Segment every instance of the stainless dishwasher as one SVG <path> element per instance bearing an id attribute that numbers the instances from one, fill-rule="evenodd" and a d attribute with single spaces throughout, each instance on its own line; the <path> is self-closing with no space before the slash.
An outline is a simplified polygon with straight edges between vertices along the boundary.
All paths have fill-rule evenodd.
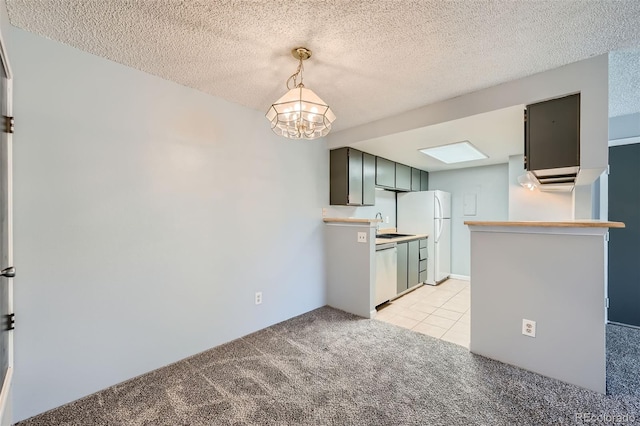
<path id="1" fill-rule="evenodd" d="M 397 293 L 397 244 L 395 242 L 376 245 L 376 273 L 374 299 L 374 307 L 395 297 Z"/>

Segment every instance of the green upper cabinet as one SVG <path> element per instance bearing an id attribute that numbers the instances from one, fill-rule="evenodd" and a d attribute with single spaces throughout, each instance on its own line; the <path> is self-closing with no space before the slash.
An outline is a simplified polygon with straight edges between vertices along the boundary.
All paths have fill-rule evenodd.
<path id="1" fill-rule="evenodd" d="M 350 205 L 354 206 L 369 205 L 375 205 L 375 185 L 374 178 L 375 168 L 373 156 L 351 148 L 346 147 L 330 151 L 330 205 Z"/>
<path id="2" fill-rule="evenodd" d="M 420 191 L 421 189 L 421 175 L 420 170 L 415 168 L 411 168 L 411 191 Z"/>
<path id="3" fill-rule="evenodd" d="M 396 190 L 411 191 L 411 168 L 405 164 L 395 163 L 396 183 Z"/>
<path id="4" fill-rule="evenodd" d="M 427 172 L 396 162 L 348 147 L 330 150 L 330 205 L 362 206 L 375 206 L 376 187 L 394 191 L 415 191 L 426 190 L 428 176 Z"/>
<path id="5" fill-rule="evenodd" d="M 384 188 L 395 189 L 396 185 L 396 177 L 395 175 L 396 171 L 395 162 L 386 159 L 381 157 L 376 157 L 376 176 L 375 185 Z"/>
<path id="6" fill-rule="evenodd" d="M 428 189 L 428 172 L 421 170 L 420 173 L 420 190 L 423 191 L 427 191 Z"/>
<path id="7" fill-rule="evenodd" d="M 375 205 L 375 190 L 376 168 L 376 163 L 374 155 L 369 154 L 362 152 L 363 170 L 362 174 L 363 178 L 363 205 Z"/>

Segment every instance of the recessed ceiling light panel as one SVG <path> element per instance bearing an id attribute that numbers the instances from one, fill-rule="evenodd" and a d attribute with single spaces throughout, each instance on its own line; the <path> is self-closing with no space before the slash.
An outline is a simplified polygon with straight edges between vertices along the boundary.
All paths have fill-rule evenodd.
<path id="1" fill-rule="evenodd" d="M 421 149 L 419 151 L 447 164 L 457 163 L 485 159 L 489 157 L 481 152 L 472 144 L 468 141 L 463 141 L 451 144 Z"/>

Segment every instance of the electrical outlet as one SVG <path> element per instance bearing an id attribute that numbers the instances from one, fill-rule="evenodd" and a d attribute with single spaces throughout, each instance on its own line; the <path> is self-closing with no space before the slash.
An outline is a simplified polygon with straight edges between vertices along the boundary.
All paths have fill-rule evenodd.
<path id="1" fill-rule="evenodd" d="M 327 210 L 326 208 L 322 208 L 322 216 L 323 218 L 327 216 Z"/>
<path id="2" fill-rule="evenodd" d="M 531 320 L 526 319 L 522 319 L 522 334 L 526 336 L 532 337 L 536 337 L 536 322 Z"/>
<path id="3" fill-rule="evenodd" d="M 389 216 L 386 216 L 385 219 L 385 223 L 388 223 L 386 224 L 390 223 L 390 221 Z"/>
<path id="4" fill-rule="evenodd" d="M 357 235 L 357 242 L 362 243 L 366 243 L 367 241 L 367 233 L 365 232 L 358 232 Z"/>
<path id="5" fill-rule="evenodd" d="M 262 292 L 256 292 L 255 295 L 255 304 L 258 305 L 262 303 Z"/>

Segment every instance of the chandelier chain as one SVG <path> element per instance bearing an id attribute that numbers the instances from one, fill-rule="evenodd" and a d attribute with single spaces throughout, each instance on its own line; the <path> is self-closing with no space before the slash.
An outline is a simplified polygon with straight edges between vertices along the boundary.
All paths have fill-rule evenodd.
<path id="1" fill-rule="evenodd" d="M 303 59 L 301 56 L 299 59 L 299 64 L 295 73 L 290 76 L 287 80 L 286 85 L 289 90 L 296 87 L 304 87 L 303 82 L 303 78 L 302 73 L 304 69 L 303 63 Z M 293 79 L 293 87 L 290 87 L 290 83 Z M 300 83 L 297 83 L 297 78 L 299 77 L 300 79 Z"/>

